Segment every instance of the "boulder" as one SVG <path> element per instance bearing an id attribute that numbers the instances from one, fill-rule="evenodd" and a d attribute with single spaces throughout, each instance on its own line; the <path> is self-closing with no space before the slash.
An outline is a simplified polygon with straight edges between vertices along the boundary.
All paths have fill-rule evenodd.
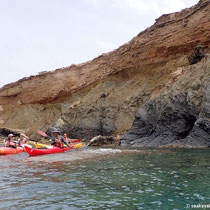
<path id="1" fill-rule="evenodd" d="M 113 145 L 119 145 L 120 136 L 115 137 L 113 136 L 104 136 L 98 135 L 100 136 L 97 136 L 91 139 L 87 144 L 87 146 L 103 146 L 110 145 L 108 146 Z"/>

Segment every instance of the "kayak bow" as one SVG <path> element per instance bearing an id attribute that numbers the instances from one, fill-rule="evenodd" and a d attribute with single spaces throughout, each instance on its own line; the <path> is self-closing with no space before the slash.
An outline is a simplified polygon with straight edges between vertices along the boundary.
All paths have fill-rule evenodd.
<path id="1" fill-rule="evenodd" d="M 12 148 L 10 147 L 0 147 L 0 155 L 15 154 L 19 154 L 17 153 L 24 152 L 25 151 L 23 147 Z"/>

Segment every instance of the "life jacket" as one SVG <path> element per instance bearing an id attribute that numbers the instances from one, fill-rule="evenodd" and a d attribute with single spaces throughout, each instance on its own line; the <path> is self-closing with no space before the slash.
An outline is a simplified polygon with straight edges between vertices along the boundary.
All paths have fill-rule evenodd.
<path id="1" fill-rule="evenodd" d="M 24 142 L 19 139 L 18 142 L 18 146 L 21 146 L 23 143 Z"/>
<path id="2" fill-rule="evenodd" d="M 65 141 L 66 141 L 67 144 L 68 142 L 68 145 L 66 144 L 66 148 L 67 147 L 73 146 L 71 139 L 67 137 L 66 139 L 65 137 Z"/>
<path id="3" fill-rule="evenodd" d="M 70 140 L 67 136 L 67 138 L 65 138 L 65 140 L 67 143 L 71 143 L 71 138 Z"/>
<path id="4" fill-rule="evenodd" d="M 11 141 L 7 141 L 6 143 L 6 147 L 16 148 L 17 147 L 16 143 Z"/>
<path id="5" fill-rule="evenodd" d="M 63 144 L 61 141 L 60 137 L 59 139 L 55 139 L 56 142 L 55 142 L 54 146 L 61 148 L 63 148 L 64 145 Z"/>
<path id="6" fill-rule="evenodd" d="M 25 139 L 21 140 L 20 138 L 18 141 L 18 145 L 21 146 L 24 144 L 25 144 L 26 140 L 25 142 Z"/>

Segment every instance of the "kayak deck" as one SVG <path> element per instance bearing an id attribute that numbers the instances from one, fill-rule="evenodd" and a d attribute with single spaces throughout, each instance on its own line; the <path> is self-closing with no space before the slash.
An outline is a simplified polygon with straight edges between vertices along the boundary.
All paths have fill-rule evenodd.
<path id="1" fill-rule="evenodd" d="M 26 143 L 29 144 L 37 148 L 47 147 L 51 146 L 49 145 L 40 143 L 38 142 L 30 141 Z"/>

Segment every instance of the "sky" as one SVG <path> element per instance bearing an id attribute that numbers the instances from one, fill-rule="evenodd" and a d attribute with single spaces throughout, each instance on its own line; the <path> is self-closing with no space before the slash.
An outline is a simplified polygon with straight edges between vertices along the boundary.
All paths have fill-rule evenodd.
<path id="1" fill-rule="evenodd" d="M 0 0 L 0 88 L 4 85 L 43 71 L 52 71 L 56 69 L 84 62 L 92 59 L 102 54 L 113 50 L 129 41 L 140 32 L 154 24 L 156 19 L 163 14 L 180 11 L 182 9 L 195 5 L 199 0 L 151 0 L 147 1 L 143 0 Z"/>

